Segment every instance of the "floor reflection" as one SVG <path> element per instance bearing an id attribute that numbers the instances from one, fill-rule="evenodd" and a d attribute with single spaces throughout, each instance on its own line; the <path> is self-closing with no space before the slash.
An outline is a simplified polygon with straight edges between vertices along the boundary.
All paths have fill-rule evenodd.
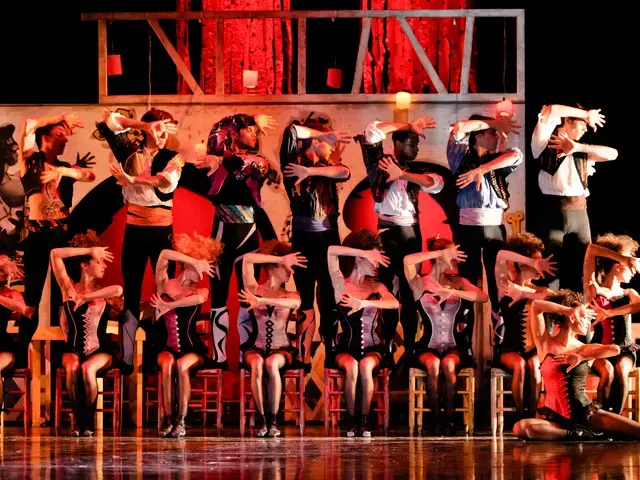
<path id="1" fill-rule="evenodd" d="M 323 438 L 319 430 L 314 435 L 312 426 L 311 436 L 300 439 L 293 431 L 283 439 L 242 439 L 230 437 L 196 437 L 197 432 L 183 441 L 158 439 L 149 431 L 119 438 L 101 436 L 77 439 L 61 436 L 50 436 L 50 431 L 35 429 L 30 437 L 21 436 L 19 428 L 14 431 L 6 430 L 0 437 L 0 478 L 78 478 L 99 480 L 104 478 L 215 479 L 265 479 L 288 480 L 326 478 L 361 480 L 404 478 L 414 480 L 447 479 L 533 479 L 556 480 L 640 479 L 640 443 L 572 444 L 524 443 L 512 437 L 497 440 L 487 437 L 449 439 L 397 437 L 365 439 Z"/>

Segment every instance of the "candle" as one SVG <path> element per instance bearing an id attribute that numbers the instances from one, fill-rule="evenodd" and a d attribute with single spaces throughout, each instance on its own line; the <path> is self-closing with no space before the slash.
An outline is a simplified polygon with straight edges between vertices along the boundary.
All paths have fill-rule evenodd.
<path id="1" fill-rule="evenodd" d="M 335 68 L 329 68 L 327 74 L 327 86 L 337 89 L 341 87 L 342 73 L 341 69 Z"/>
<path id="2" fill-rule="evenodd" d="M 258 80 L 258 73 L 257 71 L 249 70 L 243 70 L 243 86 L 249 89 L 254 88 L 257 86 Z"/>
<path id="3" fill-rule="evenodd" d="M 405 110 L 409 109 L 411 102 L 411 94 L 407 92 L 398 92 L 396 95 L 396 109 L 401 110 Z"/>
<path id="4" fill-rule="evenodd" d="M 497 104 L 497 108 L 498 116 L 505 117 L 510 117 L 514 115 L 514 112 L 512 102 L 509 100 L 503 100 Z"/>
<path id="5" fill-rule="evenodd" d="M 201 156 L 202 156 L 206 155 L 207 151 L 207 145 L 203 142 L 201 142 L 195 145 L 195 149 L 196 155 Z"/>
<path id="6" fill-rule="evenodd" d="M 107 55 L 107 74 L 110 76 L 122 75 L 122 66 L 121 59 L 120 55 Z"/>

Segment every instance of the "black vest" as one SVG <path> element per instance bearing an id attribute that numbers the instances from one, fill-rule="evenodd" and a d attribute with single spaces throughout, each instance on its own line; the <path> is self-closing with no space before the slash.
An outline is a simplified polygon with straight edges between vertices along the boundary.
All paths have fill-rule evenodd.
<path id="1" fill-rule="evenodd" d="M 163 148 L 164 149 L 160 149 L 153 159 L 151 169 L 151 175 L 154 176 L 163 171 L 171 160 L 178 154 L 177 152 Z M 164 202 L 172 199 L 174 195 L 174 192 L 166 193 L 162 192 L 155 186 L 154 191 L 159 200 Z"/>
<path id="2" fill-rule="evenodd" d="M 481 157 L 474 151 L 470 149 L 465 155 L 455 175 L 456 179 L 461 175 L 492 161 L 502 155 L 504 152 L 487 153 Z M 509 199 L 508 183 L 506 180 L 507 175 L 504 174 L 502 170 L 498 169 L 499 170 L 493 170 L 485 174 L 491 186 L 499 198 L 505 202 L 508 207 Z"/>

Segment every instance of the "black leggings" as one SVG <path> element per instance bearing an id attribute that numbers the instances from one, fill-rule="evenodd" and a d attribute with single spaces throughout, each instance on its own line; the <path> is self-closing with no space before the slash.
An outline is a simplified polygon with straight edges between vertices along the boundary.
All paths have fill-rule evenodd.
<path id="1" fill-rule="evenodd" d="M 338 328 L 338 321 L 334 291 L 328 268 L 327 253 L 329 246 L 340 245 L 340 239 L 337 230 L 329 230 L 320 232 L 314 232 L 294 231 L 291 239 L 294 250 L 300 252 L 307 260 L 307 268 L 294 268 L 294 278 L 296 287 L 301 297 L 301 311 L 306 311 L 314 308 L 314 299 L 317 293 L 317 300 L 320 317 L 320 334 L 324 343 L 326 352 L 332 351 Z M 316 332 L 307 332 L 312 336 Z"/>
<path id="2" fill-rule="evenodd" d="M 239 292 L 244 288 L 242 277 L 242 260 L 245 253 L 258 251 L 259 245 L 259 240 L 257 228 L 255 223 L 226 223 L 215 217 L 214 222 L 212 236 L 223 243 L 223 251 L 219 258 L 216 273 L 210 280 L 211 300 L 211 315 L 215 366 L 222 368 L 227 368 L 226 342 L 229 326 L 229 317 L 228 310 L 226 305 L 231 277 L 235 268 Z M 253 331 L 251 317 L 247 313 L 245 309 L 241 307 L 238 314 L 238 331 L 241 347 L 252 340 Z"/>
<path id="3" fill-rule="evenodd" d="M 388 228 L 380 234 L 385 254 L 390 258 L 390 266 L 386 268 L 380 266 L 379 273 L 380 281 L 386 286 L 389 291 L 393 292 L 394 276 L 399 278 L 399 291 L 397 297 L 401 304 L 400 311 L 400 321 L 403 328 L 404 338 L 405 355 L 412 356 L 417 328 L 417 313 L 412 291 L 404 274 L 404 256 L 420 252 L 422 245 L 422 239 L 419 224 L 410 226 L 396 226 Z M 398 312 L 394 310 L 383 310 L 382 313 L 385 342 L 391 350 L 398 322 Z"/>

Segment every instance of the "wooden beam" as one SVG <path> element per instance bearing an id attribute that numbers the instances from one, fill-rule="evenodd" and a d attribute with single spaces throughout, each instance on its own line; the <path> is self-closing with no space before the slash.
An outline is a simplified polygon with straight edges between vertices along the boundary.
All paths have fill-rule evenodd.
<path id="1" fill-rule="evenodd" d="M 244 105 L 330 104 L 360 104 L 364 103 L 377 104 L 395 104 L 395 94 L 302 94 L 270 95 L 234 94 L 232 95 L 117 95 L 101 97 L 100 103 L 120 106 L 127 105 L 146 105 L 148 101 L 156 105 L 190 105 L 203 103 L 209 105 Z M 487 94 L 446 94 L 412 94 L 412 104 L 421 103 L 459 103 L 478 104 L 498 102 L 505 98 L 517 104 L 524 104 L 524 98 L 516 94 L 491 93 Z"/>
<path id="2" fill-rule="evenodd" d="M 371 18 L 365 18 L 363 22 L 362 27 L 357 58 L 356 62 L 356 66 L 352 88 L 352 94 L 359 94 L 361 88 L 364 65 L 370 35 L 372 20 Z"/>
<path id="3" fill-rule="evenodd" d="M 100 20 L 98 23 L 98 81 L 98 88 L 99 98 L 108 95 L 108 86 L 107 63 L 107 47 L 108 43 L 107 34 L 107 25 L 105 20 Z"/>
<path id="4" fill-rule="evenodd" d="M 297 75 L 297 94 L 306 94 L 306 18 L 299 18 L 297 22 L 298 24 L 298 55 L 297 60 L 298 64 Z"/>
<path id="5" fill-rule="evenodd" d="M 215 91 L 216 95 L 224 95 L 224 77 L 225 79 L 224 70 L 225 63 L 224 46 L 224 19 L 216 19 L 216 86 Z"/>
<path id="6" fill-rule="evenodd" d="M 517 46 L 516 50 L 517 64 L 517 94 L 524 98 L 525 94 L 525 14 L 523 10 L 516 18 L 517 28 Z"/>
<path id="7" fill-rule="evenodd" d="M 196 12 L 142 12 L 98 13 L 83 13 L 80 18 L 84 21 L 109 20 L 139 21 L 173 19 L 185 20 L 239 19 L 280 18 L 409 18 L 417 17 L 426 18 L 444 18 L 475 17 L 494 18 L 515 17 L 524 12 L 524 9 L 461 9 L 459 10 L 332 10 L 313 11 L 309 10 L 291 11 L 218 11 Z"/>
<path id="8" fill-rule="evenodd" d="M 474 25 L 475 21 L 475 17 L 467 17 L 466 19 L 462 65 L 461 74 L 460 93 L 465 94 L 469 92 L 469 78 L 471 61 L 473 46 Z"/>
<path id="9" fill-rule="evenodd" d="M 184 61 L 173 45 L 160 25 L 158 20 L 149 19 L 148 22 L 158 37 L 181 74 L 194 94 L 202 94 L 203 92 Z"/>
<path id="10" fill-rule="evenodd" d="M 413 31 L 405 18 L 398 18 L 398 20 L 409 41 L 434 85 L 438 93 L 448 93 L 438 74 L 416 37 Z"/>

